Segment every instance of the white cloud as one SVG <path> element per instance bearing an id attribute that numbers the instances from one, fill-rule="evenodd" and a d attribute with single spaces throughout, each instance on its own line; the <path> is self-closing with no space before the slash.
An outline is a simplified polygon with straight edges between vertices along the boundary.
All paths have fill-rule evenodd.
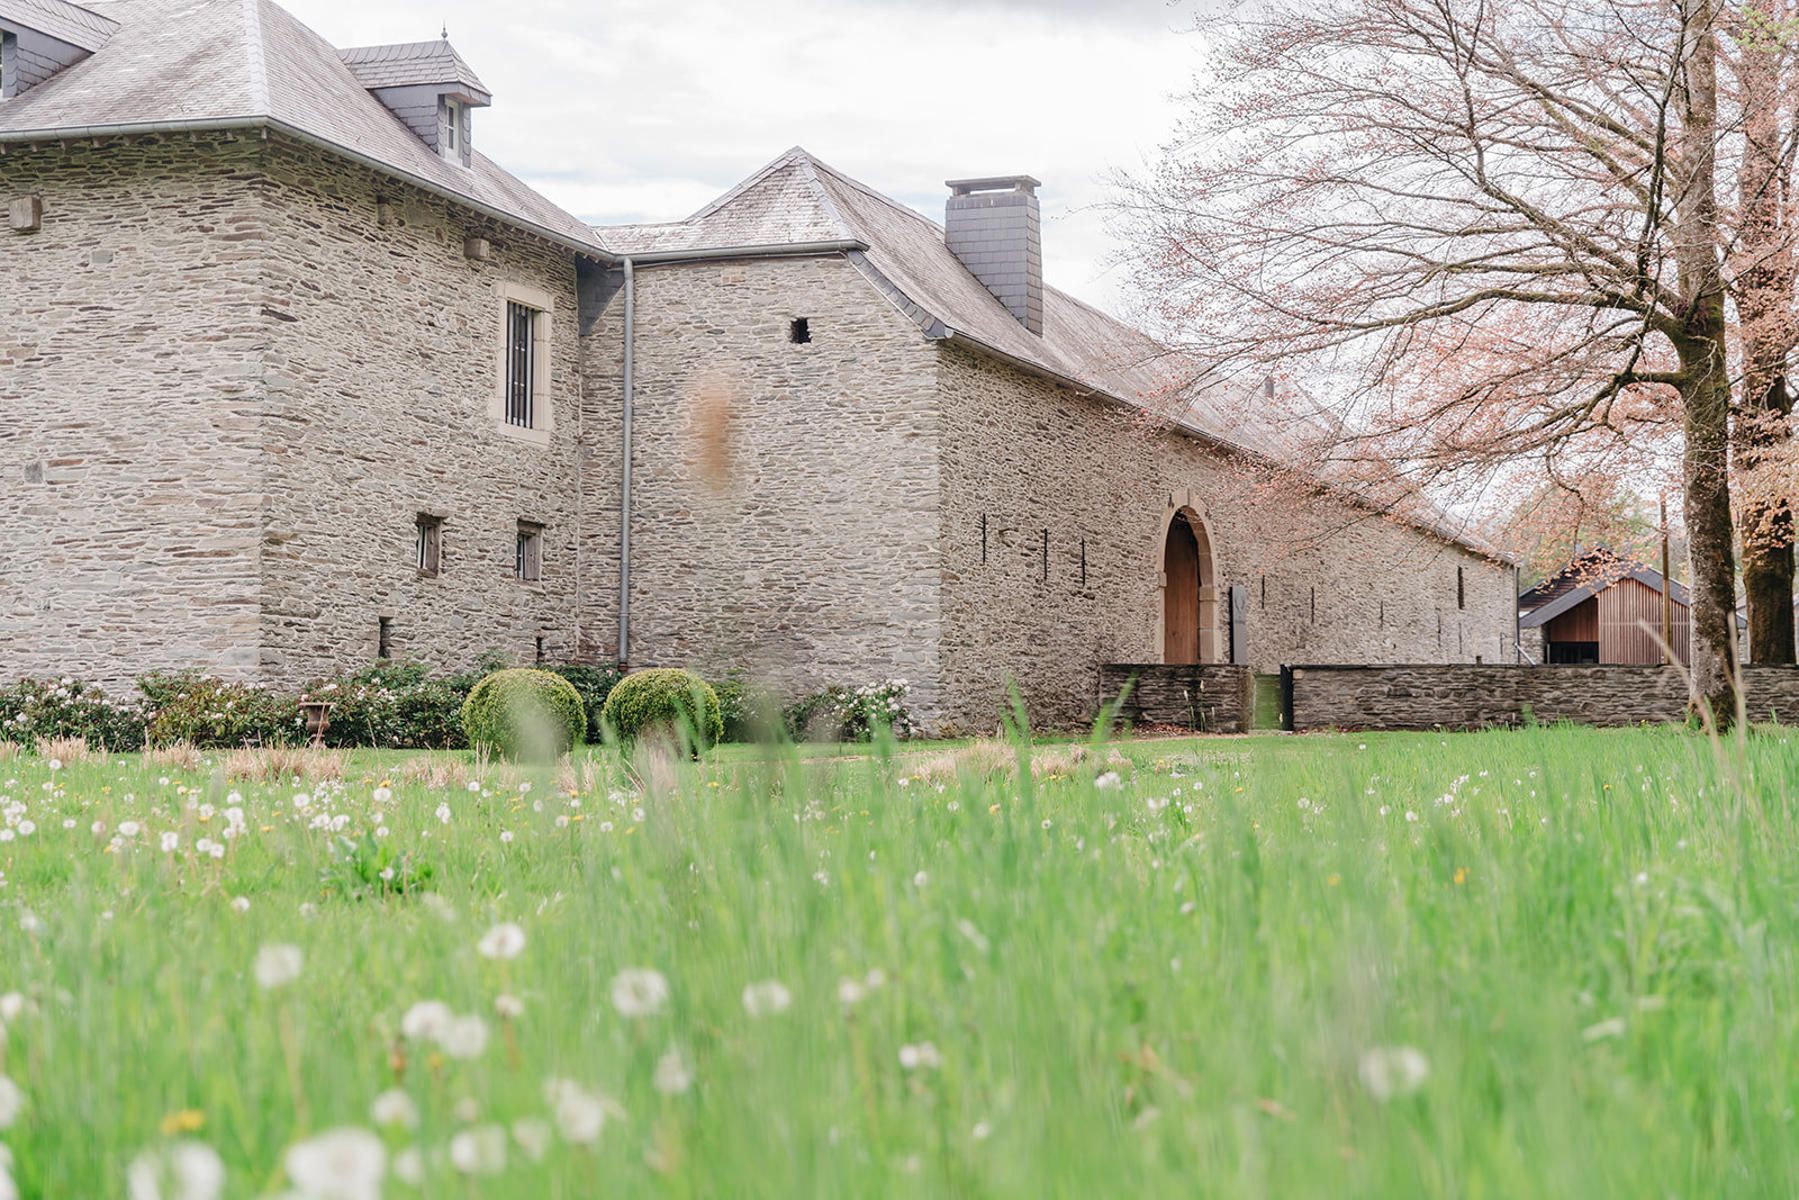
<path id="1" fill-rule="evenodd" d="M 1117 307 L 1116 283 L 1103 269 L 1111 244 L 1095 204 L 1104 198 L 1108 171 L 1140 166 L 1171 133 L 1200 51 L 1193 37 L 1176 32 L 1191 17 L 1161 0 L 684 0 L 520 0 L 500 6 L 485 0 L 286 0 L 294 13 L 337 46 L 419 40 L 447 25 L 451 40 L 495 95 L 494 106 L 477 114 L 476 145 L 568 210 L 597 223 L 679 219 L 795 143 L 849 174 L 940 219 L 946 178 L 1027 171 L 1043 180 L 1046 273 L 1051 281 L 1096 304 Z"/>

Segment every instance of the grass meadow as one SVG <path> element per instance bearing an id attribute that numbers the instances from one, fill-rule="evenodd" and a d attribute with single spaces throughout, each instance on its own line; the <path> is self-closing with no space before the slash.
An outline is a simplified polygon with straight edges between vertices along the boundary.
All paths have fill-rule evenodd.
<path id="1" fill-rule="evenodd" d="M 1799 1190 L 1799 740 L 1784 730 L 1721 745 L 1679 730 L 1602 732 L 1557 728 L 1483 734 L 1323 736 L 838 751 L 730 749 L 700 763 L 624 762 L 604 751 L 537 773 L 443 755 L 15 757 L 0 762 L 0 1117 L 14 1195 L 59 1198 L 773 1196 L 1792 1196 Z"/>

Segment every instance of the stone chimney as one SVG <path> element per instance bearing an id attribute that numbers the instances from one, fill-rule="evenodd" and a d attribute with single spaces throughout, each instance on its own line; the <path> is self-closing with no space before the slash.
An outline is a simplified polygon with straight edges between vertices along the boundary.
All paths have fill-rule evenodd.
<path id="1" fill-rule="evenodd" d="M 1042 184 L 1032 177 L 1020 175 L 947 181 L 952 193 L 946 204 L 945 234 L 948 248 L 1030 333 L 1043 334 L 1043 285 L 1040 208 L 1036 190 Z"/>

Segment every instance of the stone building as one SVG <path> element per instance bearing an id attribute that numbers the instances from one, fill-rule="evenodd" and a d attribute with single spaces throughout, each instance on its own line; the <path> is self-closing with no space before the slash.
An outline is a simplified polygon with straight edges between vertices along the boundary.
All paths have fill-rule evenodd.
<path id="1" fill-rule="evenodd" d="M 531 191 L 479 152 L 479 111 L 494 99 L 446 41 L 339 51 L 268 0 L 0 0 L 0 192 L 8 266 L 0 281 L 0 676 L 69 672 L 121 685 L 148 669 L 187 667 L 290 685 L 386 655 L 462 668 L 481 654 L 738 670 L 787 692 L 901 675 L 928 721 L 988 726 L 1012 680 L 1042 720 L 1076 721 L 1092 710 L 1099 662 L 1509 662 L 1516 653 L 1513 567 L 1445 531 L 1382 517 L 1316 481 L 1268 495 L 1263 466 L 1283 460 L 1282 399 L 1256 394 L 1187 398 L 1164 420 L 1170 376 L 1147 338 L 1043 283 L 1037 181 L 1021 176 L 955 182 L 941 226 L 792 150 L 685 222 L 592 229 Z"/>

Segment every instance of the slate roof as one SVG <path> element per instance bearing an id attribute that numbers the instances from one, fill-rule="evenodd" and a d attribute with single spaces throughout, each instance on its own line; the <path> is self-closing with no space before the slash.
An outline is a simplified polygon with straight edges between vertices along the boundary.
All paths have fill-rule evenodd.
<path id="1" fill-rule="evenodd" d="M 683 251 L 845 241 L 866 247 L 850 257 L 931 337 L 966 341 L 1028 367 L 1137 406 L 1163 409 L 1177 397 L 1181 366 L 1145 334 L 1052 287 L 1044 287 L 1044 334 L 1032 335 L 950 251 L 938 223 L 848 177 L 796 146 L 683 222 L 601 227 L 604 242 L 616 253 L 666 255 Z M 1270 424 L 1251 441 L 1242 441 L 1252 393 L 1220 388 L 1185 400 L 1184 422 L 1203 435 L 1239 449 L 1283 455 L 1296 449 L 1296 443 Z"/>
<path id="2" fill-rule="evenodd" d="M 90 52 L 99 49 L 117 27 L 114 21 L 65 0 L 0 0 L 0 22 L 8 22 L 22 26 Z"/>
<path id="3" fill-rule="evenodd" d="M 1047 284 L 1044 289 L 1044 328 L 1041 336 L 1029 332 L 947 247 L 943 226 L 794 147 L 682 222 L 600 227 L 600 236 L 614 253 L 666 257 L 689 251 L 818 243 L 852 243 L 848 256 L 930 338 L 962 342 L 1024 368 L 1149 413 L 1168 415 L 1184 430 L 1229 451 L 1252 454 L 1322 478 L 1316 467 L 1306 466 L 1307 448 L 1336 427 L 1332 416 L 1302 395 L 1287 395 L 1274 404 L 1255 389 L 1219 385 L 1194 393 L 1184 386 L 1193 365 L 1173 355 L 1142 332 Z M 1505 555 L 1453 527 L 1440 514 L 1407 522 L 1447 540 L 1500 560 Z"/>
<path id="4" fill-rule="evenodd" d="M 428 85 L 457 85 L 484 102 L 491 99 L 491 93 L 445 38 L 421 42 L 348 48 L 339 55 L 365 88 L 374 89 Z"/>
<path id="5" fill-rule="evenodd" d="M 0 106 L 0 142 L 196 129 L 269 127 L 319 144 L 516 225 L 536 231 L 575 250 L 605 256 L 595 232 L 477 152 L 468 169 L 440 158 L 368 91 L 334 47 L 270 0 L 116 0 L 90 5 L 93 14 L 119 27 L 93 55 Z M 0 4 L 47 4 L 57 0 L 0 0 Z"/>

